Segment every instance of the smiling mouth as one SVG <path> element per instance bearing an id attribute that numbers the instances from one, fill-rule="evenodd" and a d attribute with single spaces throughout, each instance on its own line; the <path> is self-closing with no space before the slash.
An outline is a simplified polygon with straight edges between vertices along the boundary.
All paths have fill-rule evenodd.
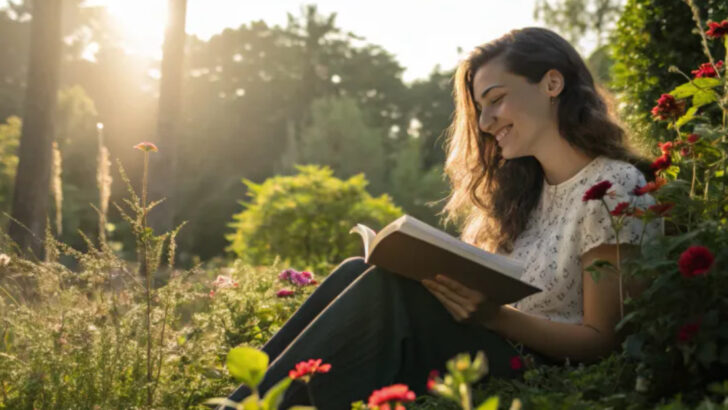
<path id="1" fill-rule="evenodd" d="M 498 142 L 499 142 L 505 138 L 510 132 L 512 128 L 512 124 L 508 126 L 504 127 L 495 137 Z"/>

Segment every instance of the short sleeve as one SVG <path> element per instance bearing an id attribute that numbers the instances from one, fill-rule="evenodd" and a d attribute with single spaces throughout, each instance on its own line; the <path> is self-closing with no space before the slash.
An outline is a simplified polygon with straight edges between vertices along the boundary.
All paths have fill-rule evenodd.
<path id="1" fill-rule="evenodd" d="M 636 186 L 643 186 L 646 182 L 643 174 L 636 168 L 631 165 L 624 165 L 601 180 L 609 180 L 613 185 L 607 192 L 614 192 L 615 196 L 605 195 L 604 200 L 610 209 L 607 210 L 601 200 L 591 200 L 579 203 L 581 214 L 577 219 L 579 226 L 577 227 L 579 239 L 578 244 L 579 255 L 582 255 L 591 249 L 602 244 L 617 244 L 616 237 L 611 221 L 609 211 L 614 209 L 619 202 L 627 202 L 641 209 L 647 209 L 647 207 L 656 203 L 655 199 L 649 194 L 638 196 L 631 193 Z M 619 233 L 619 243 L 639 245 L 643 234 L 642 243 L 646 243 L 654 237 L 664 233 L 664 218 L 656 218 L 646 224 L 640 217 L 624 217 L 624 221 Z"/>

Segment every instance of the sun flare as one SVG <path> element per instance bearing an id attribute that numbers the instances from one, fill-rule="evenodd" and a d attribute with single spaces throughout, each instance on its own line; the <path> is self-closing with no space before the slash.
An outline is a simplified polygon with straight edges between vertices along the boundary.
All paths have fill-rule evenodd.
<path id="1" fill-rule="evenodd" d="M 106 7 L 114 22 L 119 28 L 126 41 L 128 52 L 153 56 L 161 58 L 163 40 L 167 16 L 167 0 L 98 0 L 93 4 Z"/>

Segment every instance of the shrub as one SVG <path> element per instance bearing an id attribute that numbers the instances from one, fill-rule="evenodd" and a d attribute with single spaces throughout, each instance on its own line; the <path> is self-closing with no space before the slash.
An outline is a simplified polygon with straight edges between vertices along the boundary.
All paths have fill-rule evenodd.
<path id="1" fill-rule="evenodd" d="M 270 264 L 278 255 L 290 265 L 302 268 L 310 267 L 326 272 L 330 266 L 350 256 L 360 254 L 361 243 L 359 237 L 349 234 L 349 230 L 359 222 L 377 230 L 402 214 L 401 209 L 393 204 L 387 193 L 374 199 L 365 190 L 367 182 L 361 173 L 345 181 L 332 177 L 331 168 L 312 165 L 296 166 L 300 173 L 292 176 L 279 176 L 268 179 L 261 184 L 256 184 L 248 180 L 243 180 L 249 190 L 250 202 L 240 202 L 247 208 L 234 216 L 235 221 L 229 225 L 237 230 L 226 237 L 232 244 L 226 249 L 235 253 L 237 257 L 247 263 L 262 265 Z"/>

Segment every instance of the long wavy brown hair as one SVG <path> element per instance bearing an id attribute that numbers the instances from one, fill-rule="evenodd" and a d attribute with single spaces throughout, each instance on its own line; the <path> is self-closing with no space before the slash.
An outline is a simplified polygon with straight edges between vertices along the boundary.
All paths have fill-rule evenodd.
<path id="1" fill-rule="evenodd" d="M 445 142 L 447 156 L 444 169 L 452 189 L 441 214 L 445 214 L 444 223 L 453 222 L 460 227 L 462 241 L 493 252 L 510 253 L 516 238 L 525 228 L 528 218 L 537 203 L 543 187 L 544 172 L 536 157 L 530 156 L 506 160 L 501 156 L 500 148 L 493 138 L 486 138 L 478 125 L 479 113 L 474 102 L 472 86 L 473 76 L 480 67 L 495 58 L 500 56 L 508 72 L 524 77 L 531 83 L 538 83 L 549 69 L 556 69 L 563 75 L 565 85 L 558 99 L 558 126 L 560 135 L 572 145 L 592 157 L 599 155 L 628 162 L 636 166 L 650 181 L 649 163 L 627 140 L 625 132 L 611 113 L 613 108 L 607 105 L 605 93 L 597 89 L 591 74 L 578 52 L 564 39 L 552 31 L 543 28 L 529 27 L 513 30 L 495 40 L 477 47 L 460 63 L 454 75 L 454 91 L 455 112 Z"/>

